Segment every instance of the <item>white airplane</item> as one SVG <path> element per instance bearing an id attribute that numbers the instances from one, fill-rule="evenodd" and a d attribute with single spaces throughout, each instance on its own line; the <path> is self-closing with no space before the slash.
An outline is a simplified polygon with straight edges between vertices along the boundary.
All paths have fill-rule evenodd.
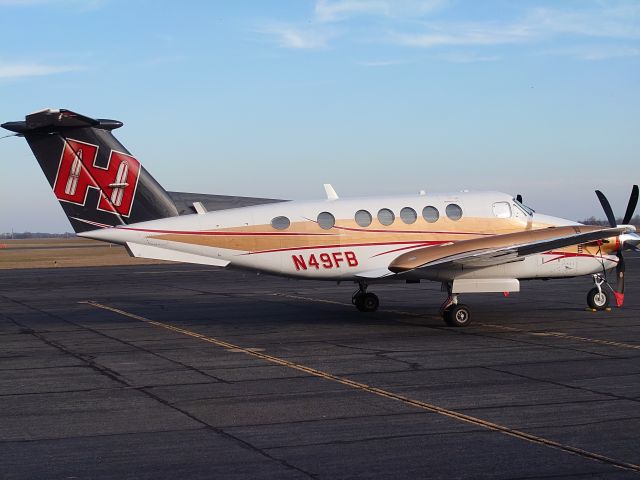
<path id="1" fill-rule="evenodd" d="M 65 110 L 46 109 L 26 116 L 25 121 L 3 123 L 2 127 L 26 138 L 78 236 L 124 245 L 133 257 L 139 257 L 253 270 L 291 277 L 355 282 L 359 287 L 351 299 L 360 312 L 376 311 L 380 301 L 367 287 L 372 283 L 384 281 L 415 283 L 424 280 L 441 282 L 448 295 L 440 310 L 447 325 L 464 327 L 472 321 L 469 307 L 459 302 L 461 293 L 496 292 L 518 292 L 521 280 L 561 278 L 592 274 L 595 285 L 586 296 L 590 307 L 597 310 L 607 309 L 612 294 L 618 308 L 624 302 L 624 249 L 637 249 L 640 237 L 629 223 L 638 201 L 638 185 L 634 185 L 622 224 L 618 226 L 608 201 L 600 191 L 596 191 L 611 226 L 586 226 L 572 221 L 537 213 L 524 205 L 521 198 L 498 192 L 466 192 L 340 199 L 330 185 L 325 185 L 327 198 L 319 201 L 297 201 L 166 192 L 111 133 L 123 123 L 114 120 L 94 119 Z M 606 271 L 616 267 L 617 285 L 613 289 L 606 280 Z"/>

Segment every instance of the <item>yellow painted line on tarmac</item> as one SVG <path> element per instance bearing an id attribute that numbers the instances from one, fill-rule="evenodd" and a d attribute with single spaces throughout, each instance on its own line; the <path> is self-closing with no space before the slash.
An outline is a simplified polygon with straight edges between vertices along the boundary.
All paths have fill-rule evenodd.
<path id="1" fill-rule="evenodd" d="M 561 332 L 550 332 L 546 331 L 538 332 L 531 332 L 514 327 L 484 323 L 476 323 L 479 325 L 498 329 L 507 331 L 511 331 L 525 334 L 533 336 L 542 336 L 559 338 L 568 340 L 572 340 L 623 348 L 640 350 L 640 345 L 592 338 L 572 335 Z"/>
<path id="2" fill-rule="evenodd" d="M 330 300 L 320 299 L 316 298 L 297 295 L 286 294 L 278 293 L 272 293 L 269 295 L 273 296 L 293 299 L 298 300 L 302 300 L 314 302 L 319 303 L 323 303 L 344 306 L 353 306 L 351 303 L 341 302 Z"/>
<path id="3" fill-rule="evenodd" d="M 537 332 L 533 332 L 515 327 L 481 322 L 474 322 L 473 325 L 494 328 L 500 330 L 513 332 L 531 336 L 543 337 L 544 336 L 557 338 L 567 340 L 571 340 L 616 347 L 630 349 L 640 350 L 640 345 L 578 336 L 560 332 L 549 332 L 545 331 Z M 277 293 L 272 293 L 273 296 L 323 303 L 345 306 L 351 306 L 347 303 L 328 300 L 318 299 L 310 297 Z M 426 315 L 418 313 L 388 309 L 380 309 L 379 312 L 396 314 L 413 317 L 426 317 Z"/>
<path id="4" fill-rule="evenodd" d="M 366 392 L 434 413 L 493 431 L 499 432 L 508 436 L 568 453 L 626 470 L 640 473 L 640 465 L 629 463 L 576 447 L 514 429 L 455 411 L 415 399 L 347 378 L 326 372 L 264 353 L 253 348 L 247 348 L 166 323 L 157 321 L 116 308 L 93 301 L 83 301 L 82 303 L 171 331 L 178 333 L 237 352 L 238 352 L 317 377 L 350 387 L 356 390 Z"/>

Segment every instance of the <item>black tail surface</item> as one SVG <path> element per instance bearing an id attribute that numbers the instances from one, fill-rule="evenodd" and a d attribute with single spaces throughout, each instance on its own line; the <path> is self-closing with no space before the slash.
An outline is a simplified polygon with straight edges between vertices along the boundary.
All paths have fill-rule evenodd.
<path id="1" fill-rule="evenodd" d="M 172 199 L 162 187 L 113 135 L 111 131 L 123 125 L 120 121 L 89 118 L 67 110 L 44 110 L 26 116 L 25 121 L 9 122 L 0 126 L 25 137 L 71 223 L 76 233 L 106 227 L 176 216 L 178 212 Z"/>

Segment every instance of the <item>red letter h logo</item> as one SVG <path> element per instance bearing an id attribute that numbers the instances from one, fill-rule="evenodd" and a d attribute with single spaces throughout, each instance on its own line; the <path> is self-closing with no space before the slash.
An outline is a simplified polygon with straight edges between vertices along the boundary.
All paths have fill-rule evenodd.
<path id="1" fill-rule="evenodd" d="M 97 189 L 100 193 L 100 198 L 97 206 L 98 210 L 114 213 L 127 217 L 130 215 L 140 170 L 140 163 L 132 156 L 111 150 L 107 168 L 95 166 L 98 150 L 97 146 L 74 140 L 67 139 L 64 146 L 53 190 L 59 200 L 73 203 L 84 206 L 89 188 Z"/>

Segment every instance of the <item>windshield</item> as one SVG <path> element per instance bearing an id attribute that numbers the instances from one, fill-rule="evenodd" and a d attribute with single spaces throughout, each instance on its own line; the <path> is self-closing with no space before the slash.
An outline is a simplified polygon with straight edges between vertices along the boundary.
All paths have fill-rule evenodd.
<path id="1" fill-rule="evenodd" d="M 522 210 L 525 214 L 530 215 L 534 215 L 532 214 L 536 212 L 532 208 L 528 207 L 514 198 L 513 200 L 514 204 Z"/>

